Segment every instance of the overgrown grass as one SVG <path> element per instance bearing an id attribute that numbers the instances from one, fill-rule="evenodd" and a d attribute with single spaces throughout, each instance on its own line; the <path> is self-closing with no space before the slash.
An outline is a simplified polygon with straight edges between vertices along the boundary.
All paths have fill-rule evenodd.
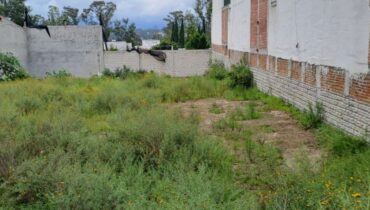
<path id="1" fill-rule="evenodd" d="M 237 184 L 233 168 L 234 159 L 219 137 L 205 136 L 198 131 L 198 117 L 196 113 L 185 118 L 176 110 L 167 109 L 167 104 L 204 98 L 220 98 L 255 101 L 265 104 L 266 110 L 282 110 L 290 113 L 303 123 L 306 115 L 279 99 L 264 94 L 255 89 L 236 88 L 230 89 L 227 80 L 215 80 L 207 77 L 171 78 L 154 74 L 129 74 L 124 76 L 124 80 L 105 78 L 78 79 L 70 77 L 52 77 L 42 80 L 29 80 L 0 83 L 0 208 L 9 209 L 342 209 L 369 209 L 370 176 L 369 167 L 370 154 L 368 146 L 363 140 L 349 136 L 325 124 L 317 124 L 315 131 L 323 148 L 328 151 L 328 157 L 319 170 L 313 170 L 309 163 L 302 160 L 299 169 L 292 170 L 285 167 L 279 150 L 262 142 L 251 141 L 251 133 L 240 130 L 239 120 L 251 120 L 262 117 L 253 101 L 233 117 L 229 117 L 215 125 L 221 133 L 233 134 L 233 138 L 242 139 L 245 143 L 243 147 L 248 158 L 243 182 L 249 189 Z M 221 112 L 216 106 L 214 112 Z"/>

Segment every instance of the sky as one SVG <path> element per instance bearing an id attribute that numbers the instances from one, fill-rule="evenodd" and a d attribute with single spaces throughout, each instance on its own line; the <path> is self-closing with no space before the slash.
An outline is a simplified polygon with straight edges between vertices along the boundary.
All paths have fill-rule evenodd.
<path id="1" fill-rule="evenodd" d="M 117 6 L 114 19 L 120 19 L 124 17 L 130 19 L 130 21 L 135 22 L 138 28 L 148 29 L 154 28 L 159 29 L 163 27 L 165 23 L 164 24 L 163 18 L 167 16 L 170 11 L 181 10 L 190 10 L 194 5 L 195 0 L 111 0 L 109 1 L 114 2 Z M 32 14 L 39 14 L 45 17 L 47 17 L 48 6 L 51 5 L 58 6 L 60 9 L 64 6 L 69 6 L 79 8 L 81 13 L 83 8 L 87 8 L 94 0 L 27 0 L 26 4 L 32 7 Z"/>

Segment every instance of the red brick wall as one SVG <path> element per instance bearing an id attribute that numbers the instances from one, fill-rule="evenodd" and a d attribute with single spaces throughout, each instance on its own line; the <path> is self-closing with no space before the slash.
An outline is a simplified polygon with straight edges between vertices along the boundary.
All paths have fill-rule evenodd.
<path id="1" fill-rule="evenodd" d="M 301 64 L 302 66 L 301 62 L 296 61 L 292 61 L 291 70 L 291 77 L 293 80 L 300 81 L 301 79 Z"/>
<path id="2" fill-rule="evenodd" d="M 305 66 L 304 77 L 304 83 L 311 86 L 316 86 L 316 66 L 312 64 L 309 64 Z"/>
<path id="3" fill-rule="evenodd" d="M 269 56 L 269 71 L 270 71 L 274 72 L 275 70 L 275 57 L 273 56 Z"/>
<path id="4" fill-rule="evenodd" d="M 277 64 L 277 70 L 279 75 L 282 76 L 286 77 L 288 76 L 289 68 L 288 70 L 289 66 L 289 61 L 285 59 L 279 58 L 278 57 Z"/>
<path id="5" fill-rule="evenodd" d="M 345 73 L 346 72 L 337 70 L 333 67 L 329 67 L 329 69 L 327 73 L 322 72 L 321 75 L 321 88 L 328 91 L 342 95 L 344 94 L 345 78 Z"/>
<path id="6" fill-rule="evenodd" d="M 258 23 L 257 25 L 258 17 L 258 0 L 251 0 L 251 23 L 250 34 L 250 47 L 253 49 L 257 49 L 257 45 L 258 27 Z"/>
<path id="7" fill-rule="evenodd" d="M 267 62 L 268 56 L 266 55 L 260 55 L 258 56 L 259 62 L 259 68 L 262 70 L 267 70 Z"/>
<path id="8" fill-rule="evenodd" d="M 227 50 L 226 46 L 212 44 L 212 51 L 222 54 L 226 55 L 227 54 Z"/>
<path id="9" fill-rule="evenodd" d="M 228 43 L 228 29 L 229 13 L 229 8 L 224 8 L 222 11 L 222 43 L 223 45 L 227 45 Z"/>
<path id="10" fill-rule="evenodd" d="M 261 49 L 267 49 L 267 35 L 268 27 L 267 29 L 268 15 L 268 0 L 259 0 L 259 12 L 258 17 L 259 21 L 259 25 L 258 44 L 258 48 Z"/>
<path id="11" fill-rule="evenodd" d="M 250 53 L 250 66 L 256 68 L 258 67 L 257 64 L 258 57 L 257 54 L 253 53 Z"/>
<path id="12" fill-rule="evenodd" d="M 370 74 L 367 74 L 362 77 L 357 79 L 353 79 L 352 82 L 350 90 L 350 96 L 355 99 L 361 101 L 365 102 L 370 103 Z"/>
<path id="13" fill-rule="evenodd" d="M 251 0 L 251 16 L 250 47 L 253 49 L 267 49 L 268 31 L 267 22 L 268 24 L 268 0 Z"/>

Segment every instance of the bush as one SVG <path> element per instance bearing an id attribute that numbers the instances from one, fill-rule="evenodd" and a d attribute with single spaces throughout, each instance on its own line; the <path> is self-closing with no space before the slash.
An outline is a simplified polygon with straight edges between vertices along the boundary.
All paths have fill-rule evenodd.
<path id="1" fill-rule="evenodd" d="M 228 75 L 228 71 L 227 71 L 223 62 L 219 61 L 216 61 L 211 63 L 209 69 L 205 74 L 211 78 L 218 80 L 222 80 L 226 79 Z"/>
<path id="2" fill-rule="evenodd" d="M 304 128 L 306 129 L 317 128 L 323 123 L 323 119 L 324 109 L 322 104 L 318 102 L 317 102 L 314 108 L 310 102 L 309 106 L 309 110 L 304 113 L 302 122 L 301 122 Z"/>
<path id="3" fill-rule="evenodd" d="M 0 53 L 0 81 L 8 81 L 20 79 L 24 79 L 28 77 L 29 77 L 25 70 L 21 65 L 16 57 L 9 53 L 6 54 Z"/>
<path id="4" fill-rule="evenodd" d="M 48 77 L 61 78 L 71 77 L 73 75 L 66 70 L 62 69 L 63 70 L 59 70 L 50 72 L 46 72 L 46 76 Z"/>
<path id="5" fill-rule="evenodd" d="M 179 48 L 177 43 L 174 43 L 170 41 L 166 40 L 161 40 L 160 44 L 156 45 L 152 47 L 152 50 L 171 50 L 173 45 L 173 49 L 176 50 Z"/>
<path id="6" fill-rule="evenodd" d="M 121 67 L 123 68 L 118 68 L 113 72 L 109 69 L 105 68 L 105 70 L 103 72 L 103 76 L 108 77 L 120 79 L 124 80 L 128 78 L 131 75 L 138 74 L 142 74 L 146 72 L 144 71 L 139 71 L 135 72 L 128 67 L 126 66 Z"/>
<path id="7" fill-rule="evenodd" d="M 253 74 L 251 70 L 246 66 L 242 64 L 237 64 L 239 65 L 233 65 L 230 72 L 230 81 L 229 85 L 231 88 L 235 88 L 239 87 L 247 89 L 247 88 L 251 88 L 253 85 Z"/>
<path id="8" fill-rule="evenodd" d="M 188 49 L 208 49 L 210 47 L 205 34 L 203 33 L 195 33 L 195 34 L 189 37 L 185 45 L 185 48 Z"/>

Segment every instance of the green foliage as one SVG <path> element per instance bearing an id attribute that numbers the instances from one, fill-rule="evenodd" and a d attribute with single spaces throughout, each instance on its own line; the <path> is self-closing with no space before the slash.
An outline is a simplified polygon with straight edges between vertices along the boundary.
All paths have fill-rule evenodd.
<path id="1" fill-rule="evenodd" d="M 185 46 L 185 31 L 184 18 L 181 18 L 181 22 L 179 36 L 179 44 L 181 48 L 184 48 Z"/>
<path id="2" fill-rule="evenodd" d="M 237 64 L 239 65 L 233 65 L 230 72 L 230 84 L 229 84 L 231 88 L 241 87 L 242 88 L 249 88 L 253 86 L 253 74 L 251 70 L 246 66 L 242 64 Z"/>
<path id="3" fill-rule="evenodd" d="M 25 70 L 24 69 L 21 65 L 16 57 L 9 53 L 6 54 L 0 53 L 0 81 L 8 81 L 20 79 L 24 79 L 28 77 L 29 77 Z"/>
<path id="4" fill-rule="evenodd" d="M 209 110 L 210 113 L 217 114 L 221 114 L 225 112 L 224 109 L 215 103 L 213 104 L 212 105 L 212 106 Z"/>
<path id="5" fill-rule="evenodd" d="M 323 117 L 324 119 L 323 113 L 324 115 L 324 109 L 322 104 L 318 102 L 317 102 L 314 108 L 310 102 L 309 106 L 309 110 L 305 112 L 303 118 L 301 122 L 303 126 L 305 129 L 318 128 L 323 122 Z"/>
<path id="6" fill-rule="evenodd" d="M 70 73 L 66 70 L 63 69 L 61 70 L 49 72 L 46 72 L 46 76 L 48 77 L 61 78 L 72 77 L 72 74 Z"/>
<path id="7" fill-rule="evenodd" d="M 107 77 L 120 79 L 123 80 L 127 79 L 130 76 L 134 76 L 132 77 L 142 74 L 144 74 L 144 71 L 136 71 L 136 72 L 132 70 L 126 66 L 121 67 L 123 68 L 118 68 L 113 72 L 109 69 L 104 69 L 103 74 L 103 76 Z"/>
<path id="8" fill-rule="evenodd" d="M 48 78 L 44 80 L 29 80 L 13 83 L 4 83 L 0 85 L 0 139 L 0 206 L 6 209 L 20 208 L 25 209 L 152 209 L 204 209 L 235 209 L 256 208 L 257 203 L 254 195 L 244 191 L 234 184 L 232 176 L 232 159 L 218 139 L 205 137 L 197 132 L 197 113 L 186 119 L 176 110 L 170 110 L 161 104 L 164 95 L 179 87 L 191 92 L 176 92 L 177 95 L 166 98 L 169 103 L 179 99 L 193 99 L 220 96 L 226 86 L 222 83 L 202 78 L 177 79 L 146 74 L 140 77 L 130 76 L 124 81 L 107 78 L 78 79 L 73 77 L 59 78 Z M 149 81 L 158 80 L 155 85 Z"/>
<path id="9" fill-rule="evenodd" d="M 205 34 L 204 33 L 200 33 L 196 32 L 196 33 L 191 35 L 187 40 L 185 46 L 186 49 L 208 49 L 210 47 Z"/>
<path id="10" fill-rule="evenodd" d="M 228 72 L 225 67 L 224 63 L 220 61 L 215 61 L 210 64 L 209 69 L 206 74 L 208 76 L 213 79 L 219 80 L 223 80 L 227 78 L 228 74 Z"/>
<path id="11" fill-rule="evenodd" d="M 243 119 L 255 119 L 262 116 L 257 105 L 262 104 L 264 111 L 279 110 L 288 112 L 299 118 L 305 115 L 281 100 L 262 93 L 255 88 L 247 89 L 241 88 L 229 89 L 227 80 L 217 80 L 207 77 L 172 78 L 151 73 L 141 74 L 128 73 L 124 81 L 111 78 L 115 73 L 111 73 L 103 78 L 80 79 L 71 77 L 34 79 L 0 84 L 0 202 L 2 209 L 344 209 L 369 209 L 370 174 L 368 166 L 370 155 L 368 144 L 359 138 L 355 138 L 324 124 L 319 125 L 316 131 L 326 157 L 319 166 L 302 157 L 294 169 L 286 167 L 281 152 L 274 146 L 256 137 L 259 131 L 241 129 Z M 169 108 L 169 103 L 207 98 L 223 98 L 260 101 L 248 105 L 214 124 L 217 131 L 208 137 L 198 131 L 199 115 L 195 112 L 186 118 L 176 109 Z M 224 137 L 241 140 L 241 152 L 232 156 L 224 142 Z M 241 168 L 235 169 L 235 157 L 241 155 Z M 218 113 L 222 110 L 216 104 L 211 110 Z"/>
<path id="12" fill-rule="evenodd" d="M 174 51 L 175 49 L 176 51 L 179 47 L 177 43 L 172 42 L 165 39 L 162 39 L 160 42 L 160 44 L 152 47 L 153 50 L 171 50 L 173 46 Z"/>
<path id="13" fill-rule="evenodd" d="M 23 26 L 24 22 L 24 12 L 26 8 L 25 1 L 26 0 L 7 0 L 2 2 L 3 4 L 2 6 L 0 3 L 0 15 L 3 16 L 10 18 L 13 22 L 20 26 Z"/>

